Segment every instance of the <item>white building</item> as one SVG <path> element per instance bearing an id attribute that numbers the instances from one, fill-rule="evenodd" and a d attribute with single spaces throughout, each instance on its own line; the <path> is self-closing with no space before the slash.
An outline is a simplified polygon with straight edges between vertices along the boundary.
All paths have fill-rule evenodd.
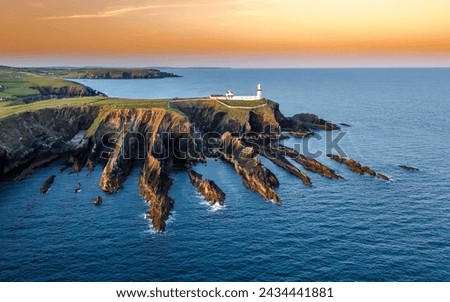
<path id="1" fill-rule="evenodd" d="M 259 100 L 263 98 L 262 93 L 262 89 L 261 84 L 258 84 L 257 87 L 256 91 L 256 95 L 252 96 L 240 96 L 234 95 L 234 93 L 230 90 L 229 90 L 224 94 L 226 95 L 210 95 L 210 99 L 225 100 Z"/>

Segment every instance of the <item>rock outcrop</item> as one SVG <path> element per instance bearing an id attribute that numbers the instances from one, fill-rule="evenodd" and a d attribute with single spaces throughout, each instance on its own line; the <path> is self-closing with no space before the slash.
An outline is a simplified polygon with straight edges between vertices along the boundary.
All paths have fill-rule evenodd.
<path id="1" fill-rule="evenodd" d="M 362 174 L 366 174 L 372 176 L 372 177 L 377 176 L 381 179 L 385 180 L 389 180 L 389 178 L 381 173 L 377 173 L 371 169 L 367 166 L 363 166 L 358 162 L 352 159 L 341 157 L 339 155 L 333 154 L 327 154 L 327 158 L 328 157 L 340 163 L 346 164 L 352 172 L 362 175 Z"/>
<path id="2" fill-rule="evenodd" d="M 103 190 L 111 193 L 120 189 L 131 170 L 134 161 L 144 161 L 139 182 L 140 192 L 150 204 L 150 209 L 148 213 L 156 230 L 164 231 L 166 222 L 173 207 L 174 202 L 168 195 L 172 182 L 168 174 L 174 169 L 185 169 L 191 167 L 193 163 L 203 159 L 201 155 L 196 148 L 196 143 L 193 137 L 192 128 L 188 120 L 180 114 L 154 108 L 155 109 L 125 109 L 111 112 L 104 117 L 93 137 L 96 140 L 107 135 L 109 140 L 114 142 L 109 151 L 103 150 L 103 154 L 108 154 L 109 158 L 101 176 L 100 185 Z"/>
<path id="3" fill-rule="evenodd" d="M 210 204 L 212 206 L 216 204 L 223 206 L 225 198 L 225 193 L 216 185 L 214 181 L 206 179 L 203 179 L 202 175 L 198 173 L 191 169 L 188 171 L 188 175 L 191 182 L 197 189 L 199 193 L 203 195 L 203 196 Z"/>
<path id="4" fill-rule="evenodd" d="M 99 196 L 98 196 L 94 199 L 93 204 L 97 206 L 102 204 L 102 200 L 103 201 L 101 197 Z"/>
<path id="5" fill-rule="evenodd" d="M 38 111 L 22 113 L 14 116 L 9 116 L 0 120 L 0 160 L 0 179 L 18 175 L 25 169 L 30 167 L 32 171 L 42 165 L 48 164 L 48 158 L 56 159 L 60 155 L 79 150 L 69 143 L 82 129 L 88 129 L 93 122 L 99 111 L 99 107 L 89 106 L 81 106 L 72 108 L 67 107 L 65 108 L 43 109 Z"/>
<path id="6" fill-rule="evenodd" d="M 142 174 L 139 181 L 140 192 L 150 204 L 150 209 L 147 214 L 149 218 L 151 218 L 154 228 L 159 231 L 164 231 L 166 226 L 166 222 L 173 208 L 174 202 L 172 198 L 167 195 L 172 184 L 172 181 L 168 174 L 169 168 L 167 164 L 158 160 L 151 155 L 149 155 L 142 170 Z"/>
<path id="7" fill-rule="evenodd" d="M 417 171 L 420 169 L 411 166 L 403 165 L 399 165 L 399 167 L 405 170 L 410 171 Z"/>
<path id="8" fill-rule="evenodd" d="M 44 183 L 40 189 L 40 193 L 44 194 L 47 193 L 53 183 L 56 176 L 54 175 L 53 175 L 49 177 Z"/>
<path id="9" fill-rule="evenodd" d="M 300 164 L 307 170 L 321 175 L 333 179 L 341 179 L 343 178 L 334 171 L 334 170 L 327 166 L 310 157 L 308 157 L 291 148 L 281 145 L 277 144 L 275 145 L 271 145 L 271 149 L 288 156 L 296 162 Z"/>
<path id="10" fill-rule="evenodd" d="M 28 167 L 21 171 L 19 175 L 15 177 L 15 180 L 23 180 L 33 173 L 40 167 L 44 166 L 51 163 L 55 161 L 59 156 L 55 154 L 50 154 L 46 157 L 43 153 L 40 159 L 35 161 L 31 163 Z"/>
<path id="11" fill-rule="evenodd" d="M 258 150 L 259 154 L 263 156 L 271 161 L 275 164 L 280 167 L 297 177 L 307 186 L 311 186 L 312 184 L 310 179 L 307 175 L 292 164 L 288 161 L 282 153 L 277 151 L 269 146 L 261 144 L 255 149 Z"/>
<path id="12" fill-rule="evenodd" d="M 149 204 L 148 216 L 157 231 L 164 231 L 175 201 L 168 195 L 172 184 L 170 173 L 175 170 L 188 169 L 191 181 L 211 204 L 223 204 L 225 195 L 214 182 L 206 179 L 191 169 L 196 162 L 205 162 L 204 155 L 219 157 L 232 164 L 246 187 L 258 193 L 265 199 L 281 205 L 281 200 L 275 190 L 280 185 L 277 177 L 262 164 L 259 156 L 263 156 L 302 180 L 305 185 L 310 186 L 311 181 L 308 175 L 297 167 L 296 162 L 306 170 L 334 179 L 342 178 L 334 170 L 321 163 L 279 143 L 283 136 L 282 131 L 289 131 L 305 135 L 312 133 L 309 127 L 330 130 L 338 129 L 315 116 L 301 114 L 287 119 L 280 111 L 277 103 L 267 100 L 267 106 L 258 106 L 241 109 L 233 109 L 209 99 L 170 102 L 167 108 L 124 108 L 89 106 L 51 108 L 17 114 L 0 120 L 0 179 L 24 178 L 41 166 L 60 158 L 67 159 L 61 170 L 70 167 L 77 173 L 86 167 L 90 171 L 99 166 L 104 166 L 99 183 L 101 190 L 112 194 L 121 189 L 134 167 L 140 167 L 139 191 Z M 345 164 L 355 173 L 366 174 L 388 181 L 388 177 L 350 159 L 329 155 L 332 159 Z M 41 192 L 46 193 L 54 181 L 54 175 L 42 185 Z M 102 199 L 98 196 L 93 204 L 100 204 Z"/>
<path id="13" fill-rule="evenodd" d="M 276 136 L 280 134 L 281 128 L 274 113 L 274 102 L 268 101 L 268 106 L 257 108 L 241 109 L 231 109 L 220 104 L 213 100 L 207 99 L 198 99 L 200 100 L 173 102 L 170 106 L 184 113 L 195 128 L 203 133 L 209 133 L 214 132 L 218 134 L 217 139 L 222 133 L 229 132 L 235 134 L 243 134 L 249 132 Z"/>
<path id="14" fill-rule="evenodd" d="M 379 173 L 377 173 L 376 176 L 381 179 L 387 181 L 391 180 L 390 179 L 390 178 L 383 174 Z"/>
<path id="15" fill-rule="evenodd" d="M 110 193 L 117 192 L 122 186 L 127 177 L 131 171 L 133 163 L 133 159 L 138 157 L 136 155 L 132 156 L 131 152 L 136 149 L 138 142 L 134 134 L 126 133 L 120 133 L 115 146 L 114 151 L 110 157 L 105 167 L 104 167 L 100 181 L 100 186 L 103 191 Z"/>
<path id="16" fill-rule="evenodd" d="M 300 123 L 309 128 L 323 130 L 331 131 L 334 130 L 339 130 L 340 128 L 339 126 L 323 119 L 319 118 L 317 115 L 309 113 L 300 113 L 295 115 L 290 118 L 292 120 Z"/>
<path id="17" fill-rule="evenodd" d="M 168 77 L 179 77 L 178 75 L 171 73 L 161 71 L 157 69 L 133 69 L 111 68 L 97 68 L 93 69 L 73 69 L 79 72 L 77 78 L 86 79 L 160 79 Z"/>
<path id="18" fill-rule="evenodd" d="M 230 132 L 225 132 L 221 138 L 221 142 L 222 150 L 220 152 L 224 160 L 229 162 L 234 165 L 234 168 L 241 177 L 246 187 L 253 190 L 258 193 L 267 200 L 272 200 L 276 203 L 280 204 L 281 200 L 274 190 L 274 188 L 279 186 L 279 182 L 275 175 L 261 163 L 259 158 L 256 156 L 255 151 L 252 147 L 245 147 L 239 139 L 232 136 Z"/>

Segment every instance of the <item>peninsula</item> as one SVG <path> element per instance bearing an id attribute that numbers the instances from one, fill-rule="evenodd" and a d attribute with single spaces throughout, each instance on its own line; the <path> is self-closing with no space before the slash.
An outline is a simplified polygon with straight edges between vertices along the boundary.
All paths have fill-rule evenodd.
<path id="1" fill-rule="evenodd" d="M 66 79 L 159 79 L 169 77 L 180 77 L 172 73 L 163 72 L 156 69 L 145 69 L 141 68 L 137 69 L 121 68 L 21 68 L 4 66 L 0 66 L 0 101 L 12 102 L 10 104 L 29 103 L 42 100 L 79 97 L 98 96 L 106 96 L 106 95 L 89 87 L 80 84 Z"/>
<path id="2" fill-rule="evenodd" d="M 104 191 L 113 195 L 121 188 L 133 167 L 139 166 L 141 170 L 138 184 L 140 193 L 151 204 L 148 213 L 156 230 L 164 231 L 175 201 L 168 195 L 172 183 L 171 172 L 175 170 L 187 170 L 192 183 L 211 205 L 224 203 L 225 193 L 211 180 L 205 179 L 194 170 L 196 162 L 204 162 L 208 158 L 219 158 L 232 166 L 247 188 L 259 193 L 262 198 L 278 204 L 282 202 L 276 191 L 279 181 L 276 175 L 262 164 L 260 156 L 265 157 L 297 178 L 300 185 L 312 186 L 311 180 L 304 170 L 332 179 L 342 179 L 340 175 L 324 164 L 278 142 L 291 136 L 302 136 L 312 135 L 314 129 L 329 131 L 339 130 L 338 126 L 310 114 L 298 114 L 288 118 L 282 114 L 278 103 L 264 98 L 250 100 L 202 98 L 182 99 L 138 100 L 109 98 L 98 92 L 94 96 L 37 101 L 27 104 L 8 101 L 0 102 L 0 179 L 23 179 L 40 167 L 62 159 L 65 163 L 60 171 L 69 168 L 74 171 L 102 169 L 99 186 Z M 339 162 L 346 163 L 355 173 L 376 176 L 377 172 L 352 160 L 335 157 Z M 44 194 L 55 178 L 52 174 L 45 182 L 40 193 Z M 55 78 L 42 77 L 43 82 Z M 380 179 L 389 180 L 383 175 L 379 175 Z"/>

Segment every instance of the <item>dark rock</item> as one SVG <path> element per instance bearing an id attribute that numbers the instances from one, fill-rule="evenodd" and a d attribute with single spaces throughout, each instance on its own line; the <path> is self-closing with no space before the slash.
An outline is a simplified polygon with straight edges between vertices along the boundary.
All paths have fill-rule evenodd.
<path id="1" fill-rule="evenodd" d="M 173 208 L 174 202 L 172 198 L 167 195 L 172 184 L 172 181 L 168 175 L 169 169 L 167 163 L 161 162 L 152 156 L 149 155 L 143 168 L 141 177 L 139 181 L 140 192 L 150 204 L 150 210 L 148 211 L 148 215 L 152 220 L 152 224 L 157 231 L 164 231 L 166 226 L 166 222 Z"/>
<path id="2" fill-rule="evenodd" d="M 241 177 L 246 187 L 253 190 L 258 193 L 267 200 L 272 200 L 280 205 L 281 201 L 274 188 L 279 186 L 279 182 L 275 175 L 262 164 L 257 156 L 255 156 L 255 150 L 251 147 L 245 147 L 239 138 L 235 138 L 228 132 L 226 132 L 222 135 L 221 140 L 223 149 L 222 154 L 222 159 L 229 162 L 234 165 L 234 168 Z"/>
<path id="3" fill-rule="evenodd" d="M 312 184 L 310 178 L 303 172 L 290 163 L 281 152 L 276 152 L 276 149 L 274 148 L 267 147 L 263 145 L 259 145 L 258 151 L 260 155 L 261 155 L 268 159 L 274 163 L 278 166 L 289 172 L 297 177 L 307 186 L 311 186 Z"/>
<path id="4" fill-rule="evenodd" d="M 45 156 L 41 155 L 42 159 L 37 159 L 31 163 L 28 167 L 21 171 L 21 173 L 14 179 L 19 180 L 23 180 L 33 173 L 40 167 L 47 165 L 56 160 L 59 156 L 53 154 L 49 154 Z"/>
<path id="5" fill-rule="evenodd" d="M 314 133 L 312 132 L 306 131 L 308 132 L 295 132 L 291 131 L 290 134 L 294 137 L 301 138 L 308 137 L 314 135 Z"/>
<path id="6" fill-rule="evenodd" d="M 47 193 L 47 192 L 50 188 L 53 183 L 56 176 L 54 175 L 53 175 L 49 177 L 44 183 L 40 189 L 40 193 L 44 194 Z"/>
<path id="7" fill-rule="evenodd" d="M 103 171 L 100 181 L 100 185 L 101 189 L 105 192 L 112 193 L 117 192 L 122 186 L 131 171 L 132 166 L 133 162 L 133 157 L 129 152 L 134 148 L 136 148 L 137 140 L 134 140 L 132 134 L 128 135 L 128 134 L 121 133 L 118 138 L 119 144 L 116 144 L 114 151 L 111 155 Z"/>
<path id="8" fill-rule="evenodd" d="M 371 176 L 375 176 L 376 174 L 375 172 L 368 167 L 366 166 L 362 166 L 361 169 L 363 172 Z"/>
<path id="9" fill-rule="evenodd" d="M 99 196 L 98 196 L 94 199 L 93 204 L 97 206 L 102 204 L 102 198 Z"/>
<path id="10" fill-rule="evenodd" d="M 309 128 L 324 130 L 330 131 L 333 130 L 338 130 L 341 128 L 340 127 L 330 122 L 320 118 L 317 115 L 308 113 L 299 113 L 301 114 L 297 114 L 290 118 L 291 120 L 296 121 L 300 123 Z"/>
<path id="11" fill-rule="evenodd" d="M 31 167 L 30 171 L 40 166 L 40 163 L 48 164 L 56 159 L 60 156 L 72 151 L 77 148 L 69 143 L 80 131 L 80 129 L 88 129 L 98 114 L 99 108 L 86 106 L 69 108 L 68 107 L 44 109 L 32 112 L 25 112 L 15 116 L 9 116 L 0 120 L 0 127 L 3 131 L 0 132 L 0 177 L 14 177 L 22 173 L 23 170 Z"/>
<path id="12" fill-rule="evenodd" d="M 399 165 L 399 167 L 409 171 L 418 171 L 419 169 L 414 167 L 403 165 Z"/>
<path id="13" fill-rule="evenodd" d="M 300 164 L 307 170 L 321 175 L 333 179 L 342 179 L 341 175 L 336 174 L 334 170 L 327 166 L 310 157 L 305 156 L 301 154 L 297 151 L 291 148 L 279 144 L 275 144 L 270 146 L 271 150 L 275 150 L 275 151 L 288 156 L 296 162 Z"/>
<path id="14" fill-rule="evenodd" d="M 363 166 L 358 162 L 352 159 L 341 157 L 335 154 L 327 154 L 327 158 L 328 157 L 338 162 L 346 164 L 352 172 L 362 175 L 362 174 L 366 174 L 372 176 L 372 177 L 377 176 L 382 179 L 387 176 L 382 175 L 384 174 L 377 173 L 371 169 L 367 166 Z"/>
<path id="15" fill-rule="evenodd" d="M 388 181 L 390 180 L 389 177 L 388 177 L 383 174 L 379 173 L 375 174 L 377 175 L 377 177 L 383 180 Z"/>
<path id="16" fill-rule="evenodd" d="M 148 148 L 149 152 L 144 164 L 139 181 L 140 192 L 150 204 L 150 208 L 148 215 L 152 220 L 152 224 L 157 231 L 164 231 L 166 226 L 166 221 L 169 217 L 173 207 L 174 203 L 173 199 L 167 195 L 173 182 L 169 176 L 170 171 L 174 169 L 185 169 L 192 166 L 192 162 L 202 160 L 202 156 L 195 151 L 195 141 L 192 135 L 192 128 L 188 120 L 183 116 L 177 113 L 169 113 L 164 110 L 158 110 L 154 109 L 147 117 L 150 118 L 145 125 L 147 130 L 153 134 L 149 137 L 148 144 Z M 163 138 L 165 133 L 169 133 L 172 135 L 168 141 Z M 171 156 L 163 156 L 168 153 Z M 156 153 L 157 149 L 161 152 Z"/>
<path id="17" fill-rule="evenodd" d="M 225 193 L 216 185 L 214 181 L 202 178 L 202 175 L 198 173 L 191 169 L 188 171 L 188 175 L 191 182 L 204 197 L 210 204 L 212 206 L 216 204 L 223 206 L 225 198 Z"/>
<path id="18" fill-rule="evenodd" d="M 86 162 L 86 166 L 89 172 L 92 172 L 94 170 L 95 166 L 96 165 L 94 161 L 90 159 L 89 158 Z"/>

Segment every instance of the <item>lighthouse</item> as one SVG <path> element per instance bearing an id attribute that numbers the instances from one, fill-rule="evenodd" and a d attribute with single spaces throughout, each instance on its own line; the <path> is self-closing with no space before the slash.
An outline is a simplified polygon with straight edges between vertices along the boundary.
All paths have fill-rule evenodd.
<path id="1" fill-rule="evenodd" d="M 218 94 L 213 94 L 209 96 L 210 99 L 223 100 L 235 100 L 248 101 L 259 100 L 263 99 L 262 92 L 262 88 L 261 84 L 257 84 L 257 86 L 256 95 L 248 96 L 244 96 L 234 95 L 234 93 L 230 90 L 227 91 L 224 95 Z"/>
<path id="2" fill-rule="evenodd" d="M 258 99 L 262 99 L 262 88 L 260 82 L 257 86 L 256 97 Z"/>

